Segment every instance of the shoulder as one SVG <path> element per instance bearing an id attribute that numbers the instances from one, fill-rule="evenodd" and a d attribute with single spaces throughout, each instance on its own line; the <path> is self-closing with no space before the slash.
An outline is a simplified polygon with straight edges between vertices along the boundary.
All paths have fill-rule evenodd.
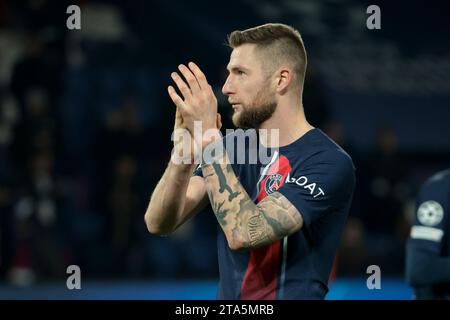
<path id="1" fill-rule="evenodd" d="M 418 205 L 420 205 L 420 208 L 425 207 L 425 205 L 433 205 L 443 207 L 447 210 L 450 210 L 450 204 L 449 206 L 450 196 L 450 170 L 446 170 L 437 173 L 428 179 L 423 185 L 420 190 L 418 197 Z"/>
<path id="2" fill-rule="evenodd" d="M 415 220 L 414 225 L 411 231 L 411 239 L 420 239 L 431 240 L 436 242 L 440 242 L 444 233 L 448 230 L 445 226 L 449 224 L 450 207 L 449 203 L 450 195 L 450 170 L 442 171 L 434 175 L 425 182 L 420 191 L 416 203 Z"/>
<path id="3" fill-rule="evenodd" d="M 450 169 L 442 171 L 441 171 L 435 174 L 428 179 L 424 184 L 421 189 L 424 190 L 432 189 L 440 190 L 441 188 L 445 190 L 449 190 L 450 192 Z"/>
<path id="4" fill-rule="evenodd" d="M 354 172 L 355 168 L 351 156 L 347 152 L 324 133 L 321 130 L 317 129 L 313 136 L 309 140 L 308 150 L 309 150 L 307 158 L 304 159 L 303 166 L 310 167 L 310 166 L 317 167 L 323 166 L 329 170 L 331 167 L 336 169 L 336 171 L 346 171 L 350 173 Z"/>

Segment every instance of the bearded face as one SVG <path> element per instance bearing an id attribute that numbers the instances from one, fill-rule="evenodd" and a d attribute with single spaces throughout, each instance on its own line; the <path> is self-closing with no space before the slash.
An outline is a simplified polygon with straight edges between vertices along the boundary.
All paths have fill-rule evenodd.
<path id="1" fill-rule="evenodd" d="M 270 118 L 276 110 L 277 104 L 275 100 L 275 95 L 271 91 L 268 82 L 266 85 L 260 88 L 260 89 L 253 97 L 249 103 L 240 105 L 241 108 L 235 109 L 232 119 L 233 123 L 236 127 L 245 129 L 252 128 L 258 128 L 264 122 Z"/>

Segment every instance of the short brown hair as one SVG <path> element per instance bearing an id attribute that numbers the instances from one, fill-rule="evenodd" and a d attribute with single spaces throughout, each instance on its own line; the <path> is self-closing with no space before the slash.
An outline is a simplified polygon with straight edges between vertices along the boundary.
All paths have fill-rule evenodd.
<path id="1" fill-rule="evenodd" d="M 263 65 L 269 66 L 272 72 L 281 62 L 290 62 L 293 69 L 294 79 L 302 89 L 306 72 L 307 60 L 306 51 L 300 33 L 292 27 L 281 23 L 269 23 L 241 31 L 241 30 L 233 31 L 228 37 L 228 45 L 233 49 L 239 46 L 247 43 L 256 44 L 262 56 L 265 60 Z"/>

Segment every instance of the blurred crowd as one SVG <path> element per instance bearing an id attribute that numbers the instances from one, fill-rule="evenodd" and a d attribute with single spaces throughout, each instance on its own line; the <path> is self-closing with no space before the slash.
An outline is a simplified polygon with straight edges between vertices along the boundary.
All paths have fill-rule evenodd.
<path id="1" fill-rule="evenodd" d="M 169 161 L 174 112 L 165 90 L 172 67 L 190 54 L 200 59 L 206 54 L 195 50 L 185 53 L 164 53 L 162 35 L 152 36 L 150 28 L 145 32 L 137 27 L 149 22 L 142 18 L 132 22 L 101 2 L 84 3 L 82 26 L 82 31 L 70 31 L 65 28 L 67 2 L 25 1 L 16 3 L 1 2 L 0 35 L 0 279 L 18 285 L 65 277 L 67 265 L 78 264 L 85 276 L 95 278 L 212 278 L 217 276 L 216 237 L 218 225 L 214 217 L 201 213 L 169 237 L 158 237 L 147 233 L 143 218 L 152 191 Z M 413 157 L 399 148 L 398 134 L 388 121 L 379 125 L 369 152 L 360 150 L 352 144 L 352 135 L 333 117 L 332 102 L 328 97 L 319 72 L 310 64 L 306 80 L 304 102 L 307 116 L 311 123 L 323 130 L 352 156 L 357 170 L 357 187 L 351 212 L 336 260 L 335 269 L 337 276 L 364 276 L 367 265 L 378 264 L 386 275 L 403 275 L 404 249 L 414 210 L 414 197 L 422 181 L 446 160 L 438 154 Z M 223 71 L 227 58 L 226 54 L 220 60 L 205 64 L 218 93 L 224 79 Z M 229 117 L 231 111 L 225 100 L 219 96 L 219 107 L 225 128 L 231 128 Z M 101 28 L 109 21 L 115 28 Z"/>

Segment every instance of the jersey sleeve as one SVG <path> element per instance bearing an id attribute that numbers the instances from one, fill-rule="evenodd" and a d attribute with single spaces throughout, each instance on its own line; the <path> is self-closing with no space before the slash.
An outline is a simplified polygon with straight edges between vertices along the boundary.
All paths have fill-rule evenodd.
<path id="1" fill-rule="evenodd" d="M 350 157 L 342 151 L 335 150 L 322 152 L 312 156 L 303 163 L 293 167 L 282 186 L 277 191 L 286 197 L 296 208 L 300 213 L 307 227 L 313 222 L 327 214 L 348 209 L 351 202 L 355 185 L 355 169 L 352 161 Z"/>
<path id="2" fill-rule="evenodd" d="M 450 260 L 448 256 L 442 256 L 444 239 L 449 236 L 445 234 L 449 228 L 449 189 L 446 180 L 434 177 L 424 185 L 417 196 L 415 216 L 406 248 L 406 270 L 405 274 L 407 282 L 415 288 L 424 288 L 435 294 L 435 290 L 429 286 L 436 284 L 450 281 Z"/>
<path id="3" fill-rule="evenodd" d="M 430 181 L 423 186 L 417 198 L 414 223 L 411 229 L 408 247 L 412 250 L 417 249 L 424 249 L 435 254 L 440 254 L 445 233 L 449 218 L 449 206 L 448 191 L 446 187 L 442 185 L 442 181 L 438 180 L 436 181 Z"/>

